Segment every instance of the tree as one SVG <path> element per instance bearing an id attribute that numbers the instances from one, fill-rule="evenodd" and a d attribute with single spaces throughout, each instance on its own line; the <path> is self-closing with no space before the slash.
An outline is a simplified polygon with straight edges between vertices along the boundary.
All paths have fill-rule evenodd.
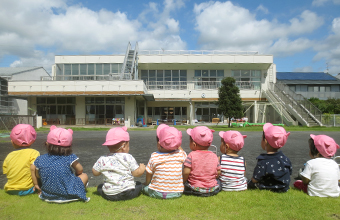
<path id="1" fill-rule="evenodd" d="M 235 118 L 239 118 L 243 117 L 243 110 L 242 101 L 239 93 L 239 89 L 235 84 L 235 79 L 231 77 L 225 77 L 221 82 L 221 86 L 218 90 L 219 99 L 218 100 L 216 104 L 218 105 L 218 109 L 227 119 L 228 117 L 228 127 L 230 127 L 230 120 L 233 116 Z"/>

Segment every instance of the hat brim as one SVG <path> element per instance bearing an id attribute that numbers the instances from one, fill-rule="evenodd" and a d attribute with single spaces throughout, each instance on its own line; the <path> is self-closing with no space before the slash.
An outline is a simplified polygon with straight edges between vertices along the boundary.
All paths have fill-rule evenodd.
<path id="1" fill-rule="evenodd" d="M 222 139 L 225 132 L 224 131 L 220 131 L 219 134 L 219 135 Z"/>
<path id="2" fill-rule="evenodd" d="M 187 133 L 190 137 L 191 135 L 191 133 L 193 129 L 190 128 L 186 130 Z"/>
<path id="3" fill-rule="evenodd" d="M 263 130 L 265 133 L 267 129 L 273 126 L 271 123 L 266 123 L 265 125 L 264 123 Z"/>
<path id="4" fill-rule="evenodd" d="M 115 145 L 123 141 L 124 140 L 108 140 L 110 141 L 107 141 L 101 145 L 105 146 L 110 146 Z"/>

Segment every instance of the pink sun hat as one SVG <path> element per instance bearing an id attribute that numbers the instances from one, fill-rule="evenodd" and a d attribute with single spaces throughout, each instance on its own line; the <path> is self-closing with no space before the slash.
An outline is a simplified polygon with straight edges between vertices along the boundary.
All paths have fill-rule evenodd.
<path id="1" fill-rule="evenodd" d="M 31 125 L 27 124 L 17 124 L 12 130 L 10 134 L 10 137 L 13 143 L 18 146 L 23 146 L 23 147 L 32 145 L 35 142 L 37 135 L 35 130 Z"/>
<path id="2" fill-rule="evenodd" d="M 284 146 L 290 134 L 290 132 L 287 133 L 285 129 L 282 127 L 278 126 L 274 126 L 270 123 L 266 123 L 263 127 L 263 132 L 264 130 L 266 140 L 267 140 L 271 147 L 278 149 Z"/>
<path id="3" fill-rule="evenodd" d="M 159 133 L 159 142 L 162 147 L 168 150 L 176 150 L 181 146 L 182 142 L 182 132 L 177 130 L 176 128 L 167 126 L 169 127 L 164 127 Z"/>
<path id="4" fill-rule="evenodd" d="M 128 131 L 127 133 L 127 128 L 128 127 L 125 126 L 121 127 L 111 128 L 108 132 L 106 136 L 106 140 L 105 143 L 101 144 L 104 146 L 110 146 L 114 145 L 123 141 L 129 141 L 130 139 Z"/>
<path id="5" fill-rule="evenodd" d="M 215 132 L 215 131 L 205 126 L 198 126 L 192 129 L 191 128 L 187 129 L 187 134 L 192 137 L 193 141 L 202 146 L 210 146 L 213 140 L 213 132 Z"/>
<path id="6" fill-rule="evenodd" d="M 157 128 L 156 132 L 158 139 L 159 137 L 160 132 L 163 128 L 170 127 L 168 125 L 164 124 L 160 124 Z"/>
<path id="7" fill-rule="evenodd" d="M 73 139 L 72 134 L 73 136 L 73 130 L 71 129 L 58 128 L 54 125 L 53 124 L 50 128 L 50 131 L 47 137 L 47 141 L 50 145 L 51 144 L 63 147 L 68 147 L 72 145 L 72 141 Z"/>
<path id="8" fill-rule="evenodd" d="M 316 135 L 310 134 L 310 137 L 313 139 L 314 143 L 315 146 L 321 155 L 326 158 L 330 158 L 331 157 L 336 153 L 337 149 L 339 149 L 339 145 L 334 141 L 334 139 L 326 135 Z"/>
<path id="9" fill-rule="evenodd" d="M 220 131 L 219 134 L 220 137 L 223 138 L 224 142 L 229 145 L 230 148 L 235 151 L 239 151 L 243 148 L 244 144 L 244 138 L 248 137 L 246 136 L 248 135 L 242 135 L 240 132 L 236 131 L 229 131 L 223 132 L 225 131 Z"/>

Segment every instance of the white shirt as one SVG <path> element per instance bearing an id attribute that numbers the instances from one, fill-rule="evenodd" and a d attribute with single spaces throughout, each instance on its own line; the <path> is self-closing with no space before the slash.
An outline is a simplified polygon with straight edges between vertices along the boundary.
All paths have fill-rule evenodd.
<path id="1" fill-rule="evenodd" d="M 108 155 L 100 157 L 94 165 L 93 168 L 97 171 L 102 173 L 104 177 L 104 184 L 102 188 L 103 192 L 107 195 L 114 195 L 130 189 L 134 189 L 135 187 L 134 177 L 133 177 L 131 172 L 135 171 L 139 166 L 133 156 L 127 153 L 112 153 Z"/>
<path id="2" fill-rule="evenodd" d="M 340 180 L 339 168 L 338 164 L 334 160 L 325 158 L 315 158 L 307 161 L 306 165 L 301 175 L 310 180 L 308 187 L 308 195 L 312 196 L 327 197 L 339 197 L 340 189 L 338 183 L 339 178 Z"/>

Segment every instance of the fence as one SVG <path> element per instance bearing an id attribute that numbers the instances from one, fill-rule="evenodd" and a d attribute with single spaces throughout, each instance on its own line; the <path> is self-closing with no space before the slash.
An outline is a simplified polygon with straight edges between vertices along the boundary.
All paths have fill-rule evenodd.
<path id="1" fill-rule="evenodd" d="M 340 126 L 340 114 L 323 114 L 322 117 L 322 123 L 324 126 L 335 127 Z"/>
<path id="2" fill-rule="evenodd" d="M 35 116 L 25 115 L 0 115 L 0 133 L 9 133 L 12 129 L 12 128 L 18 124 L 29 124 L 33 126 L 34 127 L 36 127 L 36 118 Z"/>

